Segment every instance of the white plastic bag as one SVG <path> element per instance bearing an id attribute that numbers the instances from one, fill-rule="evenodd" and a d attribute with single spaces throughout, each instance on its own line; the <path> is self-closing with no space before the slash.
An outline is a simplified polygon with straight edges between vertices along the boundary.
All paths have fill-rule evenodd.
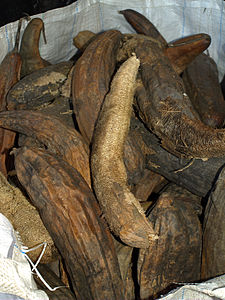
<path id="1" fill-rule="evenodd" d="M 160 298 L 160 300 L 196 300 L 224 300 L 225 298 L 225 275 L 222 275 L 202 283 L 190 284 L 185 285 L 175 290 L 170 292 L 167 296 Z"/>
<path id="2" fill-rule="evenodd" d="M 206 0 L 202 1 L 198 0 L 128 0 L 79 0 L 67 7 L 57 9 L 41 14 L 35 16 L 43 19 L 45 25 L 47 40 L 47 44 L 45 44 L 41 36 L 40 47 L 41 55 L 50 62 L 55 63 L 69 59 L 75 54 L 76 50 L 73 44 L 73 38 L 80 30 L 90 30 L 96 33 L 105 30 L 114 28 L 119 30 L 124 33 L 135 32 L 132 28 L 118 11 L 124 9 L 130 8 L 138 11 L 147 17 L 153 23 L 166 39 L 168 42 L 178 38 L 192 34 L 201 33 L 206 33 L 210 35 L 212 39 L 212 43 L 208 49 L 210 55 L 218 65 L 220 81 L 225 73 L 225 25 L 225 13 L 224 15 L 225 4 L 223 0 Z M 8 51 L 12 50 L 14 44 L 18 21 L 6 25 L 0 28 L 0 63 Z M 22 27 L 22 34 L 26 25 L 26 21 L 24 21 Z"/>

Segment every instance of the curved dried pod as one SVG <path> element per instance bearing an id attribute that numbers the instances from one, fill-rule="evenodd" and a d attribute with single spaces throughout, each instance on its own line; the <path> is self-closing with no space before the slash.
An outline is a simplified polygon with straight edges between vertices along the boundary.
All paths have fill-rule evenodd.
<path id="1" fill-rule="evenodd" d="M 225 204 L 225 190 L 224 186 L 225 178 L 225 167 L 223 166 L 215 183 L 212 189 L 208 199 L 204 216 L 203 227 L 203 239 L 202 268 L 201 279 L 205 280 L 214 277 L 224 274 L 225 270 L 224 261 L 224 250 L 223 252 L 225 242 L 224 229 L 225 222 L 224 218 Z"/>
<path id="2" fill-rule="evenodd" d="M 127 175 L 123 160 L 124 143 L 128 133 L 130 122 L 136 77 L 140 63 L 136 56 L 132 56 L 121 66 L 113 78 L 110 90 L 103 103 L 94 132 L 91 156 L 91 172 L 93 180 L 93 187 L 103 211 L 105 217 L 113 233 L 118 236 L 124 243 L 133 247 L 142 248 L 149 247 L 151 240 L 157 238 L 150 224 L 146 218 L 143 210 L 138 200 L 130 191 L 127 184 Z"/>
<path id="3" fill-rule="evenodd" d="M 21 110 L 16 111 L 0 112 L 0 127 L 6 128 L 26 135 L 29 137 L 35 137 L 40 142 L 48 148 L 48 150 L 54 153 L 62 158 L 79 171 L 88 184 L 91 186 L 89 160 L 89 149 L 82 137 L 76 130 L 62 123 L 58 118 L 41 113 L 37 111 Z"/>
<path id="4" fill-rule="evenodd" d="M 56 260 L 59 256 L 58 252 L 53 242 L 53 241 L 43 223 L 36 208 L 30 203 L 30 199 L 25 197 L 20 189 L 11 185 L 3 175 L 0 171 L 0 211 L 3 215 L 9 219 L 15 230 L 19 232 L 21 239 L 23 244 L 29 248 L 36 246 L 44 242 L 47 242 L 47 246 L 43 256 L 40 262 L 47 263 Z M 36 261 L 40 255 L 42 251 L 42 247 L 37 249 L 29 252 L 29 257 L 34 261 Z"/>
<path id="5" fill-rule="evenodd" d="M 196 203 L 196 196 L 192 197 L 191 193 L 182 196 L 177 188 L 176 190 L 168 191 L 163 192 L 158 199 L 148 218 L 157 233 L 159 231 L 159 239 L 147 249 L 140 249 L 137 266 L 138 278 L 140 289 L 140 299 L 157 299 L 161 293 L 173 283 L 182 282 L 190 282 L 200 280 L 201 257 L 202 231 L 201 225 L 199 219 L 197 207 L 199 208 L 201 202 Z"/>
<path id="6" fill-rule="evenodd" d="M 124 299 L 123 286 L 118 263 L 114 246 L 110 232 L 101 216 L 101 212 L 97 201 L 92 192 L 80 174 L 66 162 L 57 158 L 45 150 L 25 147 L 15 151 L 15 166 L 18 178 L 21 183 L 29 195 L 33 204 L 37 209 L 47 229 L 51 235 L 64 260 L 65 265 L 76 299 L 88 299 L 92 300 L 97 299 L 103 300 L 108 299 L 116 299 L 120 300 Z"/>
<path id="7" fill-rule="evenodd" d="M 7 96 L 7 109 L 11 110 L 16 109 L 35 109 L 40 106 L 45 105 L 52 102 L 55 98 L 61 94 L 61 89 L 64 83 L 66 82 L 70 72 L 73 67 L 73 63 L 69 61 L 66 61 L 37 70 L 28 75 L 23 78 L 17 83 L 12 87 Z"/>
<path id="8" fill-rule="evenodd" d="M 152 37 L 153 38 L 159 41 L 163 46 L 167 46 L 167 42 L 161 34 L 157 29 L 145 16 L 138 12 L 134 10 L 130 9 L 125 9 L 118 12 L 123 15 L 130 25 L 134 28 L 137 33 Z"/>
<path id="9" fill-rule="evenodd" d="M 76 48 L 83 52 L 87 47 L 94 39 L 94 38 L 98 35 L 93 32 L 88 30 L 83 30 L 85 31 L 80 31 L 73 39 L 73 43 Z"/>
<path id="10" fill-rule="evenodd" d="M 20 53 L 22 59 L 21 76 L 22 77 L 23 77 L 37 70 L 45 67 L 49 65 L 50 65 L 50 63 L 42 58 L 40 54 L 39 47 L 39 43 L 41 31 L 42 31 L 44 36 L 45 42 L 46 42 L 44 27 L 44 22 L 39 18 L 33 18 L 28 24 L 26 27 L 22 37 L 19 54 Z"/>
<path id="11" fill-rule="evenodd" d="M 78 60 L 75 65 L 72 81 L 72 90 L 73 108 L 81 134 L 90 144 L 96 120 L 102 103 L 105 96 L 108 91 L 110 82 L 116 66 L 116 55 L 122 35 L 118 30 L 109 30 L 98 35 L 89 45 L 85 50 L 82 56 Z"/>
<path id="12" fill-rule="evenodd" d="M 186 68 L 184 72 L 182 77 L 185 87 L 187 93 L 195 109 L 198 113 L 203 123 L 214 128 L 219 128 L 223 127 L 224 122 L 225 118 L 225 103 L 219 81 L 218 72 L 217 66 L 215 62 L 212 58 L 205 54 L 201 54 Z"/>
<path id="13" fill-rule="evenodd" d="M 171 152 L 178 156 L 183 156 L 206 159 L 204 158 L 223 156 L 225 153 L 225 130 L 219 129 L 214 129 L 202 123 L 197 115 L 194 111 L 190 100 L 185 91 L 184 85 L 182 80 L 172 67 L 170 62 L 158 45 L 152 41 L 140 39 L 139 45 L 133 49 L 136 53 L 141 62 L 140 73 L 147 95 L 147 100 L 144 104 L 142 112 L 145 116 L 145 123 L 161 140 L 162 146 Z"/>
<path id="14" fill-rule="evenodd" d="M 165 55 L 167 56 L 176 72 L 179 74 L 181 74 L 195 58 L 209 47 L 211 43 L 211 39 L 210 35 L 204 33 L 200 33 L 198 34 L 190 35 L 190 36 L 178 39 L 172 42 L 168 43 L 167 47 L 165 50 Z"/>
<path id="15" fill-rule="evenodd" d="M 4 58 L 0 65 L 0 111 L 6 110 L 7 102 L 7 95 L 11 88 L 19 81 L 22 62 L 21 56 L 18 52 L 18 49 L 20 37 L 20 32 L 23 19 L 22 17 L 18 22 L 18 26 L 16 35 L 15 40 L 15 45 L 12 51 L 9 52 Z M 4 129 L 0 129 L 0 170 L 7 178 L 8 169 L 8 165 L 7 167 L 8 162 L 9 154 L 8 155 L 9 150 L 13 147 L 15 138 L 15 133 L 11 131 Z"/>

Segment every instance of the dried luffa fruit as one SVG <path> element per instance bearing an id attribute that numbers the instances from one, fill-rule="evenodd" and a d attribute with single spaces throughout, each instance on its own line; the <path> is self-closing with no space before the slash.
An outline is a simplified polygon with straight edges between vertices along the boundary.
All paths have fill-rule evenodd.
<path id="1" fill-rule="evenodd" d="M 6 110 L 7 103 L 6 98 L 9 91 L 12 87 L 20 78 L 20 74 L 21 66 L 22 62 L 20 54 L 18 53 L 18 49 L 20 34 L 21 24 L 23 19 L 18 20 L 18 27 L 16 36 L 15 41 L 15 45 L 12 51 L 9 52 L 4 58 L 0 65 L 0 111 Z M 7 162 L 9 154 L 8 155 L 9 150 L 14 144 L 15 137 L 15 133 L 11 131 L 1 128 L 0 131 L 0 170 L 7 178 Z"/>
<path id="2" fill-rule="evenodd" d="M 141 201 L 145 201 L 151 193 L 152 189 L 152 177 L 149 171 L 145 170 L 145 155 L 146 149 L 142 149 L 137 141 L 133 137 L 133 133 L 130 129 L 124 145 L 124 162 L 126 169 L 127 174 L 128 184 L 133 193 L 137 193 L 138 197 Z M 96 115 L 97 116 L 100 110 L 99 99 L 95 94 L 90 92 L 88 97 L 91 102 Z M 81 31 L 78 38 L 79 42 L 78 46 L 80 50 L 84 50 L 85 46 L 82 42 L 88 44 L 87 37 L 86 31 Z M 92 132 L 93 128 L 93 122 L 88 122 L 85 120 L 86 132 Z M 85 116 L 87 112 L 85 105 L 80 106 L 77 104 L 81 115 Z M 90 67 L 91 69 L 95 67 L 95 62 L 92 61 L 92 65 L 90 62 Z M 103 66 L 101 70 L 104 75 L 105 73 Z M 92 33 L 94 38 L 97 34 Z M 150 176 L 145 176 L 147 172 Z M 75 106 L 74 108 L 76 111 L 77 109 Z M 102 96 L 102 102 L 104 99 Z M 107 70 L 107 66 L 105 65 L 105 66 Z M 88 116 L 85 117 L 88 118 Z"/>
<path id="3" fill-rule="evenodd" d="M 157 238 L 145 216 L 144 212 L 139 202 L 130 191 L 127 184 L 127 175 L 123 160 L 124 143 L 129 130 L 136 76 L 139 68 L 139 61 L 136 56 L 132 56 L 121 66 L 113 78 L 110 90 L 105 99 L 100 112 L 93 136 L 93 142 L 91 156 L 91 170 L 94 189 L 103 211 L 105 217 L 113 233 L 120 237 L 123 242 L 131 246 L 141 248 L 145 248 L 149 246 L 151 240 Z"/>
<path id="4" fill-rule="evenodd" d="M 196 205 L 200 207 L 200 201 L 195 203 L 196 199 L 192 199 L 191 193 L 182 195 L 178 189 L 162 193 L 157 201 L 155 206 L 150 213 L 149 219 L 154 229 L 159 235 L 159 239 L 151 244 L 148 249 L 140 249 L 138 261 L 138 275 L 140 290 L 140 299 L 154 299 L 169 286 L 174 283 L 190 282 L 200 280 L 201 253 L 202 235 L 201 225 L 197 214 Z"/>
<path id="5" fill-rule="evenodd" d="M 39 47 L 39 45 L 40 35 L 42 31 L 46 43 L 44 26 L 44 22 L 39 18 L 33 18 L 28 24 L 26 27 L 22 37 L 20 49 L 19 53 L 20 53 L 22 60 L 21 77 L 23 77 L 35 71 L 50 65 L 50 63 L 42 58 L 40 54 Z"/>
<path id="6" fill-rule="evenodd" d="M 11 185 L 4 176 L 0 172 L 0 212 L 7 217 L 12 224 L 15 230 L 19 232 L 23 244 L 29 248 L 31 248 L 45 242 L 48 244 L 41 260 L 41 262 L 45 263 L 53 261 L 58 258 L 58 252 L 55 247 L 51 237 L 46 229 L 43 224 L 38 212 L 33 205 L 30 204 L 30 200 L 25 197 L 19 188 L 17 188 Z M 37 249 L 29 252 L 29 257 L 35 262 L 41 253 L 42 251 L 42 247 Z"/>
<path id="7" fill-rule="evenodd" d="M 198 113 L 203 123 L 209 126 L 216 128 L 220 128 L 223 126 L 225 118 L 225 103 L 219 81 L 218 72 L 217 66 L 215 62 L 212 58 L 205 54 L 201 54 L 187 67 L 182 76 L 187 94 L 189 96 L 193 106 Z"/>
<path id="8" fill-rule="evenodd" d="M 206 159 L 204 158 L 216 157 L 225 155 L 225 130 L 214 129 L 202 123 L 193 109 L 189 98 L 186 94 L 182 80 L 175 71 L 161 49 L 158 44 L 148 39 L 140 39 L 139 43 L 134 49 L 141 62 L 140 70 L 142 81 L 146 90 L 147 96 L 147 100 L 142 107 L 142 112 L 145 116 L 145 123 L 161 140 L 162 145 L 164 148 L 178 156 L 192 157 Z"/>
<path id="9" fill-rule="evenodd" d="M 34 137 L 41 143 L 46 146 L 49 150 L 62 158 L 79 171 L 90 187 L 91 185 L 90 178 L 89 155 L 89 149 L 79 132 L 64 124 L 57 118 L 37 111 L 21 110 L 16 111 L 0 112 L 0 126 L 26 135 L 33 138 Z"/>
<path id="10" fill-rule="evenodd" d="M 35 71 L 21 79 L 18 83 L 14 85 L 7 95 L 7 108 L 11 110 L 16 109 L 34 109 L 41 106 L 45 104 L 51 103 L 56 97 L 60 95 L 62 86 L 66 81 L 69 73 L 72 68 L 73 63 L 69 61 L 67 62 L 63 62 L 40 69 Z"/>
<path id="11" fill-rule="evenodd" d="M 219 175 L 209 196 L 204 216 L 203 229 L 203 244 L 202 267 L 202 278 L 203 280 L 211 278 L 225 273 L 225 263 L 224 265 L 225 257 L 224 249 L 225 241 L 225 221 L 224 217 L 225 205 L 225 168 L 224 166 Z"/>
<path id="12" fill-rule="evenodd" d="M 38 210 L 45 225 L 52 237 L 63 258 L 75 295 L 77 299 L 116 299 L 120 300 L 124 299 L 123 285 L 115 250 L 111 235 L 104 221 L 101 217 L 101 212 L 96 199 L 81 175 L 76 170 L 63 160 L 60 160 L 45 150 L 23 147 L 15 152 L 15 165 L 18 178 L 30 197 L 32 202 Z"/>
<path id="13" fill-rule="evenodd" d="M 110 82 L 116 66 L 116 56 L 122 35 L 118 30 L 109 30 L 100 34 L 88 45 L 83 54 L 78 60 L 75 65 L 72 81 L 72 90 L 73 108 L 81 134 L 90 144 L 96 120 L 102 103 L 105 96 L 108 91 Z"/>

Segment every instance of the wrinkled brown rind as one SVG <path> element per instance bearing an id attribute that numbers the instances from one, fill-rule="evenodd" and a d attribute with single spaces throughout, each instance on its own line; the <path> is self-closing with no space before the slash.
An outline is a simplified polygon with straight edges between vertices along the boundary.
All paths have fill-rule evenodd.
<path id="1" fill-rule="evenodd" d="M 29 195 L 33 204 L 38 210 L 43 221 L 64 260 L 67 272 L 68 272 L 75 295 L 77 299 L 117 299 L 119 300 L 124 299 L 123 286 L 118 263 L 114 246 L 110 233 L 101 217 L 101 213 L 96 199 L 81 175 L 72 167 L 62 160 L 60 160 L 44 150 L 24 147 L 15 152 L 15 165 L 18 178 L 21 183 Z"/>
<path id="2" fill-rule="evenodd" d="M 144 211 L 139 202 L 130 191 L 127 182 L 127 175 L 123 159 L 124 143 L 129 130 L 135 86 L 135 81 L 139 66 L 139 62 L 136 56 L 132 56 L 122 64 L 114 76 L 111 85 L 110 90 L 105 99 L 102 106 L 93 135 L 93 141 L 91 155 L 91 173 L 93 181 L 93 187 L 103 211 L 105 217 L 113 233 L 121 239 L 126 244 L 133 247 L 142 248 L 148 247 L 151 240 L 157 238 L 154 233 L 145 216 Z"/>
<path id="3" fill-rule="evenodd" d="M 78 60 L 75 65 L 72 81 L 72 91 L 73 107 L 74 111 L 80 131 L 84 138 L 90 143 L 95 125 L 101 105 L 105 96 L 109 89 L 110 82 L 116 66 L 116 56 L 122 35 L 118 30 L 109 30 L 100 34 L 88 45 L 83 54 Z"/>
<path id="4" fill-rule="evenodd" d="M 35 138 L 51 152 L 57 155 L 66 161 L 72 166 L 79 171 L 87 183 L 91 186 L 89 159 L 89 149 L 79 132 L 61 122 L 58 118 L 36 111 L 22 110 L 16 111 L 1 112 L 0 122 L 0 126 L 26 135 L 29 137 Z"/>
<path id="5" fill-rule="evenodd" d="M 0 111 L 6 110 L 7 102 L 6 98 L 8 93 L 13 86 L 19 81 L 21 69 L 22 61 L 20 54 L 18 52 L 18 48 L 20 36 L 21 25 L 23 19 L 18 20 L 18 27 L 16 36 L 15 41 L 15 45 L 12 51 L 9 52 L 4 58 L 0 65 Z M 7 178 L 8 168 L 8 164 L 9 150 L 13 147 L 15 138 L 15 133 L 9 130 L 3 129 L 1 127 L 0 132 L 0 170 Z"/>
<path id="6" fill-rule="evenodd" d="M 186 94 L 183 82 L 179 75 L 176 73 L 168 59 L 155 41 L 140 39 L 140 43 L 133 49 L 136 53 L 141 62 L 140 71 L 143 84 L 146 90 L 148 100 L 141 106 L 142 113 L 145 117 L 145 122 L 149 129 L 153 131 L 161 140 L 162 146 L 172 153 L 180 157 L 206 158 L 222 156 L 225 155 L 225 130 L 221 129 L 214 129 L 202 123 L 193 109 L 192 105 L 189 98 Z"/>
<path id="7" fill-rule="evenodd" d="M 198 113 L 203 123 L 214 128 L 220 128 L 223 126 L 225 118 L 225 103 L 219 81 L 218 75 L 218 71 L 217 66 L 214 60 L 209 56 L 205 54 L 201 54 L 187 67 L 182 76 L 184 83 L 186 91 L 195 109 Z"/>
<path id="8" fill-rule="evenodd" d="M 211 43 L 211 39 L 210 35 L 203 33 L 199 33 L 175 40 L 175 41 L 168 43 L 168 45 L 164 52 L 170 61 L 173 67 L 178 74 L 181 74 L 186 68 L 195 58 L 209 47 Z"/>
<path id="9" fill-rule="evenodd" d="M 225 263 L 224 265 L 225 257 L 224 249 L 225 239 L 225 221 L 224 217 L 225 203 L 225 167 L 223 167 L 209 196 L 204 216 L 203 229 L 203 243 L 202 266 L 202 270 L 201 279 L 205 280 L 225 273 Z"/>
<path id="10" fill-rule="evenodd" d="M 21 78 L 35 71 L 50 65 L 50 63 L 42 58 L 40 54 L 39 47 L 39 43 L 41 31 L 43 31 L 43 35 L 44 33 L 44 24 L 41 18 L 33 18 L 28 24 L 26 27 L 22 37 L 19 54 L 20 53 L 22 59 Z"/>
<path id="11" fill-rule="evenodd" d="M 43 68 L 32 73 L 23 78 L 16 84 L 13 87 L 9 92 L 7 96 L 7 109 L 11 110 L 18 109 L 34 109 L 41 106 L 52 102 L 56 97 L 60 95 L 60 89 L 66 80 L 69 73 L 73 65 L 69 60 L 68 62 L 63 62 Z"/>
<path id="12" fill-rule="evenodd" d="M 123 15 L 130 25 L 134 28 L 137 33 L 152 37 L 153 38 L 157 40 L 164 46 L 168 45 L 167 44 L 166 40 L 164 38 L 158 30 L 145 16 L 138 12 L 134 10 L 130 9 L 125 9 L 118 12 Z"/>
<path id="13" fill-rule="evenodd" d="M 157 201 L 155 206 L 150 213 L 149 220 L 153 225 L 155 230 L 159 235 L 159 239 L 147 249 L 140 249 L 138 261 L 138 274 L 140 289 L 140 299 L 153 299 L 172 284 L 184 282 L 194 282 L 200 279 L 201 252 L 202 236 L 202 231 L 200 222 L 195 208 L 196 204 L 191 199 L 176 194 L 176 191 L 170 191 L 162 194 Z"/>

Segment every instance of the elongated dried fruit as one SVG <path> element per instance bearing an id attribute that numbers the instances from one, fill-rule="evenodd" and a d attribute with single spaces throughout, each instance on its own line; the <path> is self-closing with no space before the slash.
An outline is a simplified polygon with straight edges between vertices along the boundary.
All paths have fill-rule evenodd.
<path id="1" fill-rule="evenodd" d="M 201 251 L 202 239 L 202 233 L 201 226 L 196 208 L 200 206 L 200 198 L 196 204 L 196 196 L 192 197 L 191 193 L 183 196 L 179 194 L 178 189 L 161 194 L 149 216 L 149 220 L 159 234 L 159 239 L 147 249 L 140 249 L 138 260 L 138 277 L 140 288 L 140 299 L 155 299 L 167 288 L 172 284 L 178 282 L 190 282 L 200 280 Z"/>
<path id="2" fill-rule="evenodd" d="M 37 70 L 45 67 L 49 65 L 50 65 L 50 63 L 43 59 L 40 54 L 39 47 L 39 43 L 41 31 L 43 32 L 45 38 L 44 24 L 41 18 L 33 18 L 28 24 L 23 34 L 21 42 L 20 51 L 19 51 L 22 58 L 21 78 Z"/>
<path id="3" fill-rule="evenodd" d="M 101 109 L 94 133 L 91 157 L 91 169 L 94 189 L 103 211 L 106 219 L 111 229 L 122 241 L 131 246 L 141 248 L 149 247 L 150 240 L 157 238 L 145 216 L 144 212 L 139 202 L 130 191 L 127 185 L 127 175 L 123 160 L 123 155 L 124 143 L 129 129 L 135 85 L 136 76 L 138 71 L 139 61 L 136 56 L 132 56 L 119 69 L 113 79 L 110 91 L 107 95 Z"/>
<path id="4" fill-rule="evenodd" d="M 225 118 L 225 103 L 219 81 L 218 75 L 218 71 L 217 66 L 215 62 L 212 58 L 205 54 L 200 54 L 186 69 L 182 77 L 183 79 L 186 91 L 194 107 L 198 113 L 203 123 L 209 126 L 216 128 L 220 128 L 223 126 Z"/>
<path id="5" fill-rule="evenodd" d="M 18 178 L 30 196 L 32 202 L 38 210 L 47 229 L 50 233 L 58 249 L 64 260 L 76 298 L 84 300 L 89 299 L 116 299 L 120 300 L 124 299 L 123 290 L 123 286 L 118 263 L 111 235 L 103 220 L 100 216 L 101 212 L 96 199 L 81 175 L 77 171 L 62 160 L 60 160 L 44 150 L 25 147 L 15 151 L 15 165 Z"/>
<path id="6" fill-rule="evenodd" d="M 18 47 L 20 35 L 21 24 L 23 19 L 18 20 L 18 26 L 15 45 L 13 50 L 8 53 L 3 60 L 0 65 L 0 111 L 6 110 L 6 104 L 7 106 L 6 98 L 9 91 L 12 87 L 20 78 L 20 74 L 21 66 L 22 62 L 20 54 L 18 52 Z M 15 133 L 11 131 L 3 129 L 0 129 L 0 171 L 7 177 L 7 169 L 8 151 L 14 144 L 15 137 Z"/>
<path id="7" fill-rule="evenodd" d="M 122 35 L 118 30 L 109 30 L 99 35 L 86 49 L 75 65 L 72 81 L 72 91 L 73 107 L 74 111 L 80 131 L 84 138 L 90 143 L 92 136 L 96 120 L 102 103 L 105 96 L 108 91 L 110 82 L 116 66 L 116 56 Z"/>
<path id="8" fill-rule="evenodd" d="M 182 156 L 200 158 L 206 158 L 222 156 L 225 154 L 225 130 L 219 129 L 214 129 L 204 124 L 199 120 L 197 115 L 194 111 L 189 98 L 186 94 L 183 82 L 171 65 L 168 59 L 158 45 L 152 41 L 140 39 L 139 45 L 134 49 L 141 62 L 141 66 L 140 71 L 143 83 L 147 93 L 148 98 L 148 102 L 145 102 L 142 111 L 146 117 L 145 121 L 148 127 L 161 139 L 163 147 L 178 156 Z"/>
<path id="9" fill-rule="evenodd" d="M 16 109 L 34 109 L 43 105 L 44 104 L 51 103 L 56 97 L 60 95 L 60 89 L 66 80 L 69 73 L 72 68 L 73 63 L 69 61 L 67 62 L 63 62 L 40 69 L 35 71 L 23 78 L 16 84 L 13 87 L 9 92 L 7 96 L 7 108 L 11 110 Z"/>
<path id="10" fill-rule="evenodd" d="M 167 56 L 176 72 L 179 74 L 181 74 L 195 58 L 209 47 L 211 43 L 211 38 L 208 34 L 200 33 L 201 34 L 190 35 L 190 36 L 178 39 L 176 41 L 170 42 L 165 50 L 165 55 Z"/>
<path id="11" fill-rule="evenodd" d="M 48 150 L 63 158 L 65 160 L 72 166 L 79 171 L 89 185 L 91 187 L 90 179 L 89 156 L 89 150 L 81 135 L 75 130 L 65 125 L 58 119 L 53 117 L 36 111 L 22 110 L 16 111 L 0 112 L 0 126 L 26 135 L 30 137 L 35 137 L 40 142 L 48 148 Z"/>
<path id="12" fill-rule="evenodd" d="M 157 40 L 165 46 L 167 45 L 167 43 L 163 36 L 161 34 L 157 29 L 145 16 L 138 12 L 134 10 L 130 9 L 125 9 L 118 12 L 123 15 L 130 25 L 134 28 L 137 33 L 146 35 L 151 37 Z"/>
<path id="13" fill-rule="evenodd" d="M 224 186 L 225 178 L 225 170 L 224 165 L 213 187 L 209 196 L 204 216 L 203 229 L 203 242 L 202 265 L 202 270 L 201 279 L 205 280 L 210 278 L 224 274 L 225 270 L 224 261 L 224 253 L 223 251 L 225 242 L 224 231 L 224 227 L 225 219 L 224 221 L 225 201 L 225 190 Z"/>

